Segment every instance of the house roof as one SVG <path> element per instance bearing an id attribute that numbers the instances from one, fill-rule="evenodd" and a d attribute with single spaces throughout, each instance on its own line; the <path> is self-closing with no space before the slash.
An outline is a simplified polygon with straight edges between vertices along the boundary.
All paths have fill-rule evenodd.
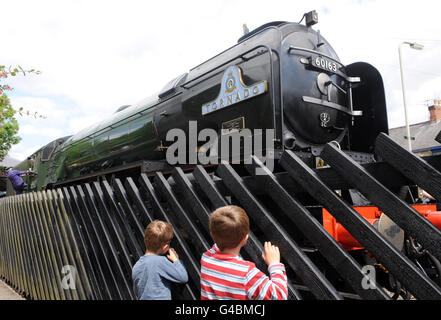
<path id="1" fill-rule="evenodd" d="M 441 121 L 435 122 L 426 121 L 421 123 L 410 125 L 410 129 L 411 137 L 416 139 L 411 141 L 412 151 L 420 151 L 424 150 L 437 148 L 441 148 L 441 143 L 437 142 L 435 139 L 441 130 Z M 389 136 L 396 142 L 403 147 L 407 148 L 408 143 L 406 138 L 407 134 L 406 125 L 401 127 L 393 128 L 389 129 Z"/>

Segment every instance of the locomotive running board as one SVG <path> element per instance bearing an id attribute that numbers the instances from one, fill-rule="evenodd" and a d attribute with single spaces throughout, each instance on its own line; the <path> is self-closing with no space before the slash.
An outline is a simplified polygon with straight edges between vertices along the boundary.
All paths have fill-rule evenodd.
<path id="1" fill-rule="evenodd" d="M 278 245 L 289 276 L 289 299 L 389 299 L 389 295 L 372 278 L 369 288 L 365 287 L 366 275 L 361 264 L 327 232 L 314 209 L 326 208 L 377 261 L 417 299 L 441 299 L 441 288 L 433 281 L 412 261 L 392 245 L 342 198 L 334 191 L 338 189 L 356 189 L 383 211 L 410 235 L 415 236 L 432 255 L 441 258 L 441 232 L 390 191 L 404 185 L 418 184 L 437 198 L 441 196 L 440 157 L 418 158 L 397 145 L 387 135 L 379 135 L 376 141 L 376 152 L 384 161 L 375 163 L 361 164 L 331 144 L 327 145 L 320 155 L 330 167 L 312 170 L 296 153 L 284 151 L 279 164 L 287 171 L 272 173 L 258 158 L 252 157 L 251 164 L 240 167 L 223 162 L 210 174 L 203 166 L 196 166 L 190 173 L 175 167 L 169 175 L 157 171 L 152 177 L 145 173 L 112 181 L 91 182 L 0 199 L 0 277 L 26 297 L 33 299 L 132 299 L 136 297 L 131 281 L 131 268 L 144 252 L 143 234 L 145 226 L 151 221 L 159 219 L 170 222 L 174 227 L 175 236 L 172 243 L 186 266 L 189 276 L 188 284 L 177 287 L 173 294 L 176 299 L 200 299 L 200 256 L 212 243 L 208 228 L 209 212 L 220 206 L 235 204 L 244 207 L 251 219 L 251 233 L 247 244 L 242 252 L 244 258 L 255 262 L 261 270 L 267 269 L 261 258 L 262 242 L 268 240 Z M 76 289 L 64 289 L 62 280 L 66 273 L 66 266 L 77 273 Z M 305 194 L 315 201 L 315 206 L 306 205 Z M 256 175 L 256 168 L 264 175 Z M 305 250 L 305 246 L 315 250 Z"/>

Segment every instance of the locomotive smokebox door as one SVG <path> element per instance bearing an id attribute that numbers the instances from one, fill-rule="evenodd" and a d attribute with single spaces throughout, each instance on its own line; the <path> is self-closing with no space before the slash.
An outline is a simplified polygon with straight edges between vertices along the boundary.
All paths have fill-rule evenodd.
<path id="1" fill-rule="evenodd" d="M 345 136 L 353 116 L 357 114 L 348 103 L 348 93 L 345 86 L 347 77 L 343 72 L 344 67 L 333 49 L 325 39 L 312 29 L 302 26 L 297 26 L 299 32 L 294 32 L 288 35 L 282 42 L 281 74 L 283 111 L 285 125 L 295 136 L 297 149 L 321 146 L 331 141 L 341 143 Z"/>

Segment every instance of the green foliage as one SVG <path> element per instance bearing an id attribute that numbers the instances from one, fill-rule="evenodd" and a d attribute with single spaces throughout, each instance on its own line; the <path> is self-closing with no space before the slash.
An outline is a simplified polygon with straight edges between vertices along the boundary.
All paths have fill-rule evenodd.
<path id="1" fill-rule="evenodd" d="M 21 139 L 17 134 L 19 129 L 19 125 L 15 116 L 17 112 L 21 117 L 24 114 L 29 115 L 32 113 L 28 111 L 24 111 L 21 106 L 17 111 L 11 106 L 9 96 L 5 93 L 14 89 L 8 85 L 0 82 L 0 162 L 5 158 L 12 145 L 19 143 Z M 31 73 L 40 74 L 41 72 L 35 69 L 25 70 L 20 66 L 14 68 L 10 67 L 8 68 L 0 65 L 0 81 L 2 81 L 11 76 L 16 76 L 20 74 L 24 76 Z M 44 116 L 40 115 L 36 112 L 32 115 L 35 117 L 45 118 Z"/>

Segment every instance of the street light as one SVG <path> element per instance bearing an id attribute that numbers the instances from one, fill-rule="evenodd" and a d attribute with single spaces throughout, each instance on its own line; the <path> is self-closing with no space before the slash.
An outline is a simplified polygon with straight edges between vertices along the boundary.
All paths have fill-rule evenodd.
<path id="1" fill-rule="evenodd" d="M 411 141 L 410 129 L 408 119 L 407 110 L 406 99 L 405 90 L 405 86 L 403 72 L 401 49 L 403 45 L 409 45 L 411 49 L 419 50 L 423 50 L 424 46 L 420 44 L 416 43 L 406 42 L 404 42 L 399 45 L 399 56 L 400 66 L 401 76 L 402 90 L 404 106 L 405 114 L 406 127 L 407 131 L 408 147 L 409 151 L 412 152 Z"/>

